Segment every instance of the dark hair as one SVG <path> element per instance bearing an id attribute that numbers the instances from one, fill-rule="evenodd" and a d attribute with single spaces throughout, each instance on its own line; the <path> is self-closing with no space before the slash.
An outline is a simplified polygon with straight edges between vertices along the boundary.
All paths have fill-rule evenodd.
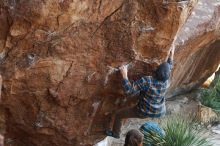
<path id="1" fill-rule="evenodd" d="M 133 129 L 129 131 L 126 135 L 125 142 L 124 146 L 139 146 L 141 143 L 142 145 L 143 137 L 142 133 L 137 130 Z"/>
<path id="2" fill-rule="evenodd" d="M 155 72 L 155 77 L 157 80 L 165 82 L 165 81 L 169 79 L 170 75 L 170 71 L 171 71 L 169 63 L 165 62 L 160 65 L 158 67 Z"/>

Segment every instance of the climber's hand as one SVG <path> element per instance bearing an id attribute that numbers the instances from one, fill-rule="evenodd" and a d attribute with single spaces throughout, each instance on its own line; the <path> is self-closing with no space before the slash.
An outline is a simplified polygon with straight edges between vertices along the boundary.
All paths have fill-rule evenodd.
<path id="1" fill-rule="evenodd" d="M 175 48 L 174 44 L 173 46 L 172 44 L 169 56 L 170 59 L 173 60 Z"/>
<path id="2" fill-rule="evenodd" d="M 119 68 L 121 74 L 124 79 L 127 79 L 128 78 L 127 75 L 128 70 L 126 65 L 124 65 Z"/>

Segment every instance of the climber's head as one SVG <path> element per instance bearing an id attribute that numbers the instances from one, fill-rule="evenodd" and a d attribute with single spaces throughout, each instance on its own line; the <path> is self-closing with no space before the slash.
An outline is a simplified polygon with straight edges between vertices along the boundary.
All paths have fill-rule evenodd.
<path id="1" fill-rule="evenodd" d="M 142 133 L 137 130 L 133 129 L 129 131 L 126 135 L 125 142 L 124 146 L 142 146 L 143 137 Z"/>
<path id="2" fill-rule="evenodd" d="M 169 79 L 171 70 L 170 67 L 169 63 L 165 62 L 161 64 L 160 64 L 157 68 L 155 72 L 155 77 L 157 80 L 165 82 L 166 81 Z"/>

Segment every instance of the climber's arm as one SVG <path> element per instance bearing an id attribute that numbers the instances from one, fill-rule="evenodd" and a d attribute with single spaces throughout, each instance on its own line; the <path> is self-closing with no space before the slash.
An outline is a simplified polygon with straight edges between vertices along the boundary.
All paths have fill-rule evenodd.
<path id="1" fill-rule="evenodd" d="M 170 52 L 167 62 L 168 63 L 170 64 L 172 70 L 173 62 L 175 48 L 172 44 L 171 48 L 172 47 L 170 51 Z"/>
<path id="2" fill-rule="evenodd" d="M 175 48 L 173 45 L 170 52 L 170 57 L 173 62 Z"/>
<path id="3" fill-rule="evenodd" d="M 126 66 L 122 66 L 120 69 L 121 75 L 122 73 L 123 81 L 123 87 L 126 93 L 129 94 L 139 94 L 141 90 L 144 90 L 144 88 L 147 84 L 147 79 L 146 81 L 145 77 L 143 77 L 139 80 L 132 83 L 129 80 L 127 74 L 127 68 Z"/>

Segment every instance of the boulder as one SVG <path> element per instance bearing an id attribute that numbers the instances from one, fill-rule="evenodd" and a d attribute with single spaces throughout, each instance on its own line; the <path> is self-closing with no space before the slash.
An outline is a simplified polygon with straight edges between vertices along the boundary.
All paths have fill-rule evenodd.
<path id="1" fill-rule="evenodd" d="M 220 3 L 215 0 L 190 0 L 186 1 L 164 0 L 59 0 L 9 0 L 0 2 L 0 73 L 3 79 L 1 105 L 4 109 L 6 124 L 5 145 L 16 146 L 24 146 L 28 145 L 37 146 L 81 146 L 91 145 L 104 138 L 104 131 L 109 123 L 109 118 L 112 113 L 124 107 L 135 104 L 135 98 L 128 98 L 124 95 L 121 83 L 121 77 L 116 68 L 124 64 L 131 64 L 129 71 L 129 78 L 134 81 L 144 75 L 152 75 L 157 66 L 167 59 L 171 45 L 175 45 L 176 49 L 170 87 L 166 95 L 169 97 L 187 92 L 201 85 L 216 69 L 220 61 L 220 42 L 219 37 Z"/>

